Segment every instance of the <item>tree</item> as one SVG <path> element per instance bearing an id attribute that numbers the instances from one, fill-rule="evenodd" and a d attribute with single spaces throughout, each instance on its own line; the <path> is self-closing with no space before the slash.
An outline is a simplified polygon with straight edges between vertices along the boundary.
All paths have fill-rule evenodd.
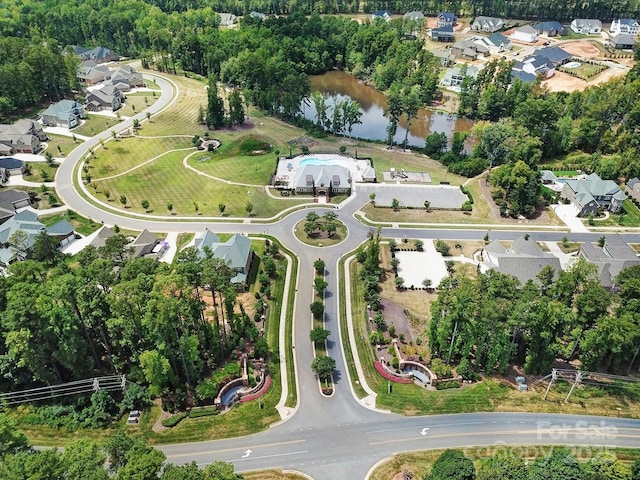
<path id="1" fill-rule="evenodd" d="M 328 356 L 322 355 L 318 355 L 312 362 L 311 367 L 312 371 L 316 374 L 321 381 L 329 381 L 336 367 L 336 363 L 334 359 Z"/>
<path id="2" fill-rule="evenodd" d="M 391 204 L 392 209 L 395 211 L 396 211 L 399 209 L 400 203 L 398 199 L 394 198 L 393 197 Z"/>
<path id="3" fill-rule="evenodd" d="M 218 94 L 217 80 L 214 75 L 209 75 L 208 88 L 207 92 L 208 102 L 206 116 L 206 121 L 207 127 L 216 129 L 222 127 L 225 123 L 225 116 L 224 103 L 222 99 Z"/>
<path id="4" fill-rule="evenodd" d="M 205 467 L 204 474 L 204 480 L 241 480 L 244 478 L 240 475 L 235 473 L 233 464 L 221 461 L 217 461 L 210 464 Z"/>
<path id="5" fill-rule="evenodd" d="M 148 212 L 149 206 L 150 204 L 148 200 L 145 199 L 141 201 L 141 205 L 145 211 L 146 212 Z"/>
<path id="6" fill-rule="evenodd" d="M 127 197 L 124 195 L 120 195 L 119 200 L 122 205 L 126 208 L 127 206 Z"/>
<path id="7" fill-rule="evenodd" d="M 310 340 L 315 344 L 321 344 L 326 341 L 330 334 L 330 331 L 320 327 L 316 327 L 310 331 Z"/>
<path id="8" fill-rule="evenodd" d="M 133 446 L 136 441 L 127 435 L 120 432 L 118 432 L 108 438 L 103 448 L 107 454 L 107 459 L 109 463 L 109 470 L 113 473 L 117 472 L 118 469 L 126 464 L 127 460 L 126 455 Z"/>
<path id="9" fill-rule="evenodd" d="M 318 259 L 314 261 L 314 268 L 317 274 L 323 274 L 325 269 L 325 263 L 322 259 Z"/>
<path id="10" fill-rule="evenodd" d="M 410 92 L 405 92 L 404 96 L 402 100 L 402 109 L 407 121 L 405 132 L 404 147 L 406 150 L 408 141 L 408 137 L 411 126 L 413 120 L 417 115 L 422 102 L 415 88 L 412 88 Z"/>
<path id="11" fill-rule="evenodd" d="M 254 208 L 253 204 L 249 201 L 246 202 L 245 209 L 246 211 L 248 216 L 251 216 L 252 213 Z"/>
<path id="12" fill-rule="evenodd" d="M 529 478 L 533 480 L 579 480 L 582 478 L 580 465 L 568 449 L 562 448 L 554 448 L 550 455 L 545 457 L 536 459 L 530 467 L 529 472 Z"/>
<path id="13" fill-rule="evenodd" d="M 400 289 L 404 288 L 404 280 L 403 278 L 398 276 L 398 278 L 397 276 L 394 281 L 396 289 Z"/>
<path id="14" fill-rule="evenodd" d="M 327 116 L 328 107 L 326 99 L 326 95 L 318 91 L 313 91 L 311 94 L 311 99 L 315 107 L 316 113 L 316 124 L 320 129 L 325 130 L 328 128 L 329 124 L 328 115 Z"/>
<path id="15" fill-rule="evenodd" d="M 128 451 L 125 456 L 126 463 L 118 469 L 115 478 L 117 480 L 157 480 L 163 464 L 166 457 L 164 453 L 152 447 L 147 446 L 141 440 L 135 440 L 133 445 Z"/>
<path id="16" fill-rule="evenodd" d="M 348 98 L 341 103 L 341 113 L 344 126 L 351 137 L 353 125 L 362 124 L 361 118 L 362 114 L 361 108 L 359 103 L 352 99 Z"/>
<path id="17" fill-rule="evenodd" d="M 226 205 L 223 203 L 219 203 L 218 206 L 219 211 L 221 215 L 221 216 L 225 216 Z"/>
<path id="18" fill-rule="evenodd" d="M 56 265 L 64 256 L 57 247 L 57 240 L 42 230 L 36 237 L 33 252 L 33 259 L 37 261 L 43 262 L 51 266 Z"/>
<path id="19" fill-rule="evenodd" d="M 229 118 L 232 123 L 243 124 L 245 120 L 245 112 L 242 97 L 240 93 L 239 89 L 234 89 L 229 96 Z"/>
<path id="20" fill-rule="evenodd" d="M 314 287 L 316 291 L 319 295 L 323 294 L 329 283 L 322 278 L 315 278 L 314 283 Z"/>
<path id="21" fill-rule="evenodd" d="M 524 460 L 520 457 L 507 450 L 503 451 L 501 450 L 481 463 L 478 469 L 477 476 L 477 480 L 519 480 L 527 478 L 527 467 Z"/>
<path id="22" fill-rule="evenodd" d="M 424 202 L 424 206 L 428 213 L 430 211 L 431 207 L 431 202 L 429 200 L 425 200 Z"/>
<path id="23" fill-rule="evenodd" d="M 161 479 L 164 480 L 204 480 L 204 471 L 198 468 L 197 463 L 193 462 L 189 464 L 177 466 L 173 464 L 167 464 L 164 469 Z"/>
<path id="24" fill-rule="evenodd" d="M 172 213 L 173 215 L 173 205 L 170 201 L 168 204 L 167 202 L 167 209 L 171 215 Z"/>
<path id="25" fill-rule="evenodd" d="M 448 140 L 446 134 L 442 132 L 432 132 L 426 137 L 425 144 L 425 153 L 432 158 L 438 160 L 442 155 L 445 151 L 448 143 Z"/>
<path id="26" fill-rule="evenodd" d="M 424 246 L 424 242 L 422 240 L 418 239 L 417 238 L 414 242 L 414 244 L 415 248 L 419 251 L 422 251 Z"/>
<path id="27" fill-rule="evenodd" d="M 456 450 L 448 449 L 439 456 L 433 464 L 429 475 L 425 478 L 429 480 L 471 480 L 475 479 L 475 468 L 472 461 L 460 451 Z"/>
<path id="28" fill-rule="evenodd" d="M 149 350 L 141 353 L 139 358 L 140 364 L 146 380 L 149 384 L 149 391 L 154 396 L 160 396 L 164 387 L 172 382 L 174 378 L 174 374 L 168 359 L 157 350 Z"/>
<path id="29" fill-rule="evenodd" d="M 108 480 L 108 475 L 104 467 L 105 456 L 102 452 L 98 444 L 90 440 L 84 439 L 72 440 L 66 447 L 61 459 L 66 472 L 66 478 L 101 480 Z"/>
<path id="30" fill-rule="evenodd" d="M 315 318 L 321 318 L 324 312 L 324 305 L 321 301 L 315 301 L 310 305 L 310 309 L 312 313 Z"/>
<path id="31" fill-rule="evenodd" d="M 18 429 L 15 420 L 8 417 L 3 413 L 0 413 L 0 459 L 7 455 L 28 450 L 29 446 L 27 437 Z"/>
<path id="32" fill-rule="evenodd" d="M 52 154 L 48 151 L 46 152 L 45 153 L 45 161 L 48 166 L 53 166 L 54 164 L 54 158 Z"/>
<path id="33" fill-rule="evenodd" d="M 389 124 L 387 128 L 387 132 L 389 148 L 393 148 L 393 143 L 394 137 L 397 131 L 397 126 L 399 118 L 403 112 L 403 100 L 399 85 L 397 84 L 393 84 L 390 89 L 387 98 L 387 105 L 384 111 L 385 115 L 389 116 Z"/>

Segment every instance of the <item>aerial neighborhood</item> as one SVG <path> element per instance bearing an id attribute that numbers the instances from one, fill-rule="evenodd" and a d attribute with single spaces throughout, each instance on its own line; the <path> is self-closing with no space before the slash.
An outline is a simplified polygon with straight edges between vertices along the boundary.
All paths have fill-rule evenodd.
<path id="1" fill-rule="evenodd" d="M 387 478 L 437 480 L 512 479 L 640 480 L 640 90 L 640 1 L 567 5 L 544 0 L 533 6 L 522 2 L 462 3 L 297 0 L 293 2 L 191 2 L 103 0 L 99 11 L 87 3 L 62 0 L 58 8 L 33 0 L 10 0 L 0 5 L 0 394 L 0 479 L 65 478 L 190 480 Z"/>

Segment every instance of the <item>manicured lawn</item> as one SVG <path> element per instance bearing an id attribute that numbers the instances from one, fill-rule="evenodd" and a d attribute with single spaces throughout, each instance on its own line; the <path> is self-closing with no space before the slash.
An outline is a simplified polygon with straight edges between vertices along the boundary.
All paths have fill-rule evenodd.
<path id="1" fill-rule="evenodd" d="M 556 177 L 576 177 L 579 173 L 575 170 L 560 170 L 556 171 L 553 171 L 554 175 L 556 175 Z"/>
<path id="2" fill-rule="evenodd" d="M 124 116 L 132 116 L 142 111 L 149 106 L 153 105 L 157 101 L 161 93 L 159 89 L 154 96 L 152 92 L 126 93 L 126 98 L 125 105 L 117 112 Z"/>
<path id="3" fill-rule="evenodd" d="M 27 165 L 29 165 L 31 173 L 29 175 L 23 174 L 23 178 L 28 181 L 32 182 L 41 183 L 50 182 L 54 181 L 57 170 L 57 164 L 53 166 L 46 165 L 46 162 L 27 162 Z"/>
<path id="4" fill-rule="evenodd" d="M 48 147 L 46 151 L 54 155 L 54 157 L 66 157 L 68 154 L 82 143 L 82 141 L 78 139 L 74 144 L 72 137 L 63 136 L 61 135 L 47 134 L 51 138 L 48 142 Z M 60 147 L 60 150 L 57 148 Z"/>
<path id="5" fill-rule="evenodd" d="M 336 231 L 332 237 L 323 238 L 319 237 L 310 237 L 304 230 L 306 220 L 303 220 L 297 224 L 294 229 L 294 233 L 299 240 L 305 244 L 319 247 L 324 246 L 331 246 L 342 242 L 346 237 L 348 232 L 346 226 L 338 220 L 336 220 L 337 227 Z M 318 222 L 319 225 L 325 224 L 324 223 L 321 218 Z"/>
<path id="6" fill-rule="evenodd" d="M 192 145 L 191 137 L 176 136 L 172 137 L 151 138 L 133 137 L 116 140 L 110 140 L 104 143 L 104 147 L 95 150 L 95 158 L 91 158 L 89 162 L 91 166 L 90 171 L 94 181 L 98 181 L 102 178 L 120 174 L 169 151 L 178 149 L 183 150 L 178 156 L 183 157 L 195 150 Z M 180 161 L 179 168 L 183 168 Z"/>
<path id="7" fill-rule="evenodd" d="M 88 115 L 84 124 L 71 130 L 72 133 L 90 137 L 109 129 L 120 122 L 118 119 L 101 115 Z"/>
<path id="8" fill-rule="evenodd" d="M 621 224 L 620 221 L 621 214 L 611 214 L 608 219 L 599 220 L 595 218 L 595 226 L 610 226 L 633 227 L 640 227 L 640 211 L 631 200 L 627 199 L 623 202 L 622 210 L 623 218 Z M 584 219 L 583 223 L 587 224 L 588 220 Z"/>

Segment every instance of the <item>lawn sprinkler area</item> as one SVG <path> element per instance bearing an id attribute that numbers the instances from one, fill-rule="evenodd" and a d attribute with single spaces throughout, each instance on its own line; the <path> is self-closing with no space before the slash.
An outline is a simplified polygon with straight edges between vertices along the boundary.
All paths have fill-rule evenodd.
<path id="1" fill-rule="evenodd" d="M 307 154 L 289 158 L 283 157 L 279 159 L 276 171 L 276 180 L 284 189 L 294 189 L 298 170 L 306 166 L 340 166 L 348 169 L 354 182 L 362 182 L 364 173 L 371 170 L 371 162 L 367 159 L 356 159 L 352 157 L 336 154 Z"/>

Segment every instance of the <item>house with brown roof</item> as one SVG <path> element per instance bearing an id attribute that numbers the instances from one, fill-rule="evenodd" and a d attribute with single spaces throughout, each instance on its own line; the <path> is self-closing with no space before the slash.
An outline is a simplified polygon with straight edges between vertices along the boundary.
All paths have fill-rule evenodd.
<path id="1" fill-rule="evenodd" d="M 103 88 L 89 92 L 86 98 L 86 109 L 89 111 L 97 111 L 107 109 L 114 111 L 118 110 L 122 105 L 124 101 L 124 96 L 119 88 L 113 85 L 105 85 Z"/>
<path id="2" fill-rule="evenodd" d="M 2 146 L 0 149 L 0 154 L 5 155 L 11 155 L 15 153 L 37 153 L 41 148 L 41 143 L 49 139 L 44 132 L 41 125 L 34 120 L 26 119 L 22 119 L 13 124 L 0 124 L 0 143 Z"/>

